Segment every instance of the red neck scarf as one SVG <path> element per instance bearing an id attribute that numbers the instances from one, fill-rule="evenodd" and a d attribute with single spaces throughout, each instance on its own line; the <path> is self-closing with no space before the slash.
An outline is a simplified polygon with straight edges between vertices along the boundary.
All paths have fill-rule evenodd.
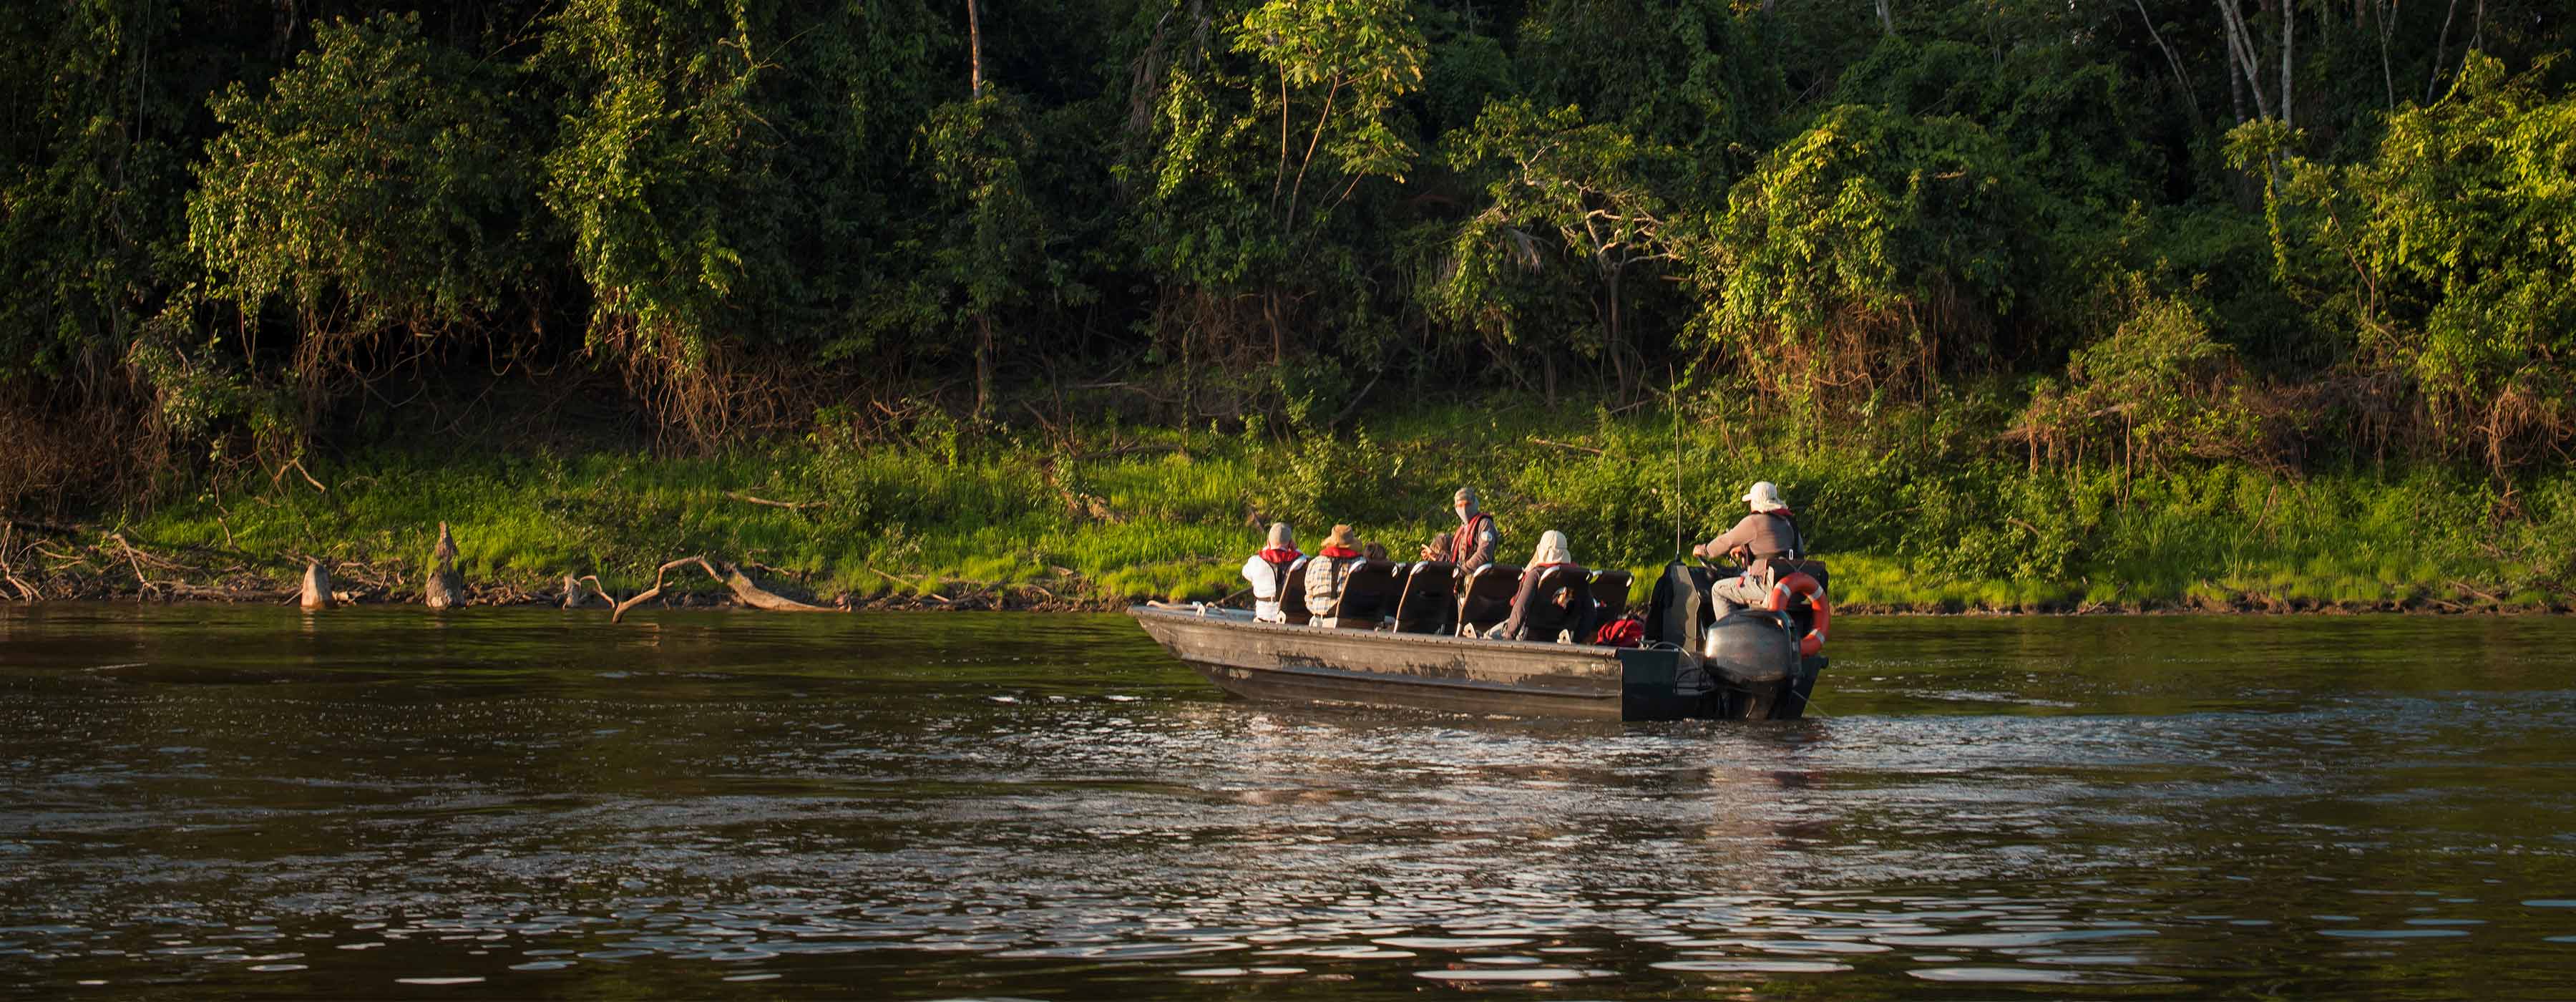
<path id="1" fill-rule="evenodd" d="M 1332 559 L 1346 559 L 1357 558 L 1361 556 L 1360 552 L 1349 548 L 1336 545 L 1327 545 L 1321 551 L 1322 556 Z"/>
<path id="2" fill-rule="evenodd" d="M 1289 565 L 1304 555 L 1294 548 L 1265 548 L 1259 552 L 1260 558 L 1269 563 L 1276 565 Z"/>

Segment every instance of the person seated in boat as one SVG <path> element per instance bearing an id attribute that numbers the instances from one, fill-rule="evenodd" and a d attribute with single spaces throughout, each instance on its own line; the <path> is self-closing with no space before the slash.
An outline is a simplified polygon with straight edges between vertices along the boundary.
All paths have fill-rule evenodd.
<path id="1" fill-rule="evenodd" d="M 1558 530 L 1544 532 L 1523 574 L 1508 618 L 1488 633 L 1490 637 L 1554 642 L 1564 634 L 1580 640 L 1593 605 L 1582 568 L 1573 561 L 1567 537 Z M 1561 623 L 1546 636 L 1529 635 L 1531 620 L 1558 621 L 1557 615 L 1537 616 L 1532 606 L 1541 602 L 1537 594 L 1549 571 L 1561 568 L 1560 581 L 1571 581 L 1573 585 L 1556 593 L 1549 602 L 1563 609 Z"/>
<path id="2" fill-rule="evenodd" d="M 1291 527 L 1284 521 L 1270 525 L 1265 547 L 1243 565 L 1241 573 L 1250 585 L 1254 603 L 1255 620 L 1262 622 L 1285 623 L 1287 618 L 1281 604 L 1286 584 L 1294 567 L 1305 556 L 1297 549 Z"/>
<path id="3" fill-rule="evenodd" d="M 1453 510 L 1462 524 L 1457 530 L 1420 549 L 1421 560 L 1450 562 L 1463 574 L 1492 563 L 1499 548 L 1498 526 L 1494 518 L 1478 509 L 1476 492 L 1471 487 L 1460 487 L 1453 496 Z"/>
<path id="4" fill-rule="evenodd" d="M 1332 620 L 1350 574 L 1367 561 L 1361 542 L 1350 525 L 1335 525 L 1318 554 L 1310 560 L 1305 576 L 1305 603 L 1314 625 L 1329 627 L 1337 624 Z"/>
<path id="5" fill-rule="evenodd" d="M 1780 558 L 1796 559 L 1803 556 L 1803 541 L 1790 508 L 1782 500 L 1775 484 L 1767 481 L 1754 483 L 1742 499 L 1750 511 L 1725 533 L 1692 549 L 1692 555 L 1706 559 L 1730 559 L 1743 569 L 1740 575 L 1715 581 L 1709 592 L 1720 605 L 1716 612 L 1721 617 L 1734 609 L 1763 605 L 1774 580 L 1771 561 Z"/>

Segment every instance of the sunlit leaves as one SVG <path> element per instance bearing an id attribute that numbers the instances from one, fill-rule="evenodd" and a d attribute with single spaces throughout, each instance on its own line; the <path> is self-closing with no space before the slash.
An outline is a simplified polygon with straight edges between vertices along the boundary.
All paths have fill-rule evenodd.
<path id="1" fill-rule="evenodd" d="M 2576 358 L 2576 95 L 2548 99 L 2538 85 L 2543 70 L 2511 79 L 2493 59 L 2473 57 L 2454 93 L 2439 103 L 2393 113 L 2373 159 L 2346 166 L 2283 159 L 2272 205 L 2283 280 L 2350 318 L 2359 334 L 2356 349 L 2362 364 L 2392 366 L 2419 386 L 2445 439 L 2481 443 L 2489 466 L 2504 469 L 2522 447 L 2576 437 L 2569 358 Z M 2239 165 L 2257 170 L 2283 137 L 2249 128 L 2239 130 L 2231 148 Z"/>
<path id="2" fill-rule="evenodd" d="M 306 337 L 348 337 L 400 326 L 423 338 L 473 329 L 528 276 L 527 218 L 532 153 L 497 100 L 507 83 L 502 74 L 421 37 L 417 19 L 387 16 L 361 24 L 333 23 L 317 30 L 316 45 L 258 95 L 238 83 L 212 104 L 226 132 L 209 146 L 189 207 L 189 242 L 209 273 L 208 293 L 255 319 L 272 297 L 283 297 Z"/>

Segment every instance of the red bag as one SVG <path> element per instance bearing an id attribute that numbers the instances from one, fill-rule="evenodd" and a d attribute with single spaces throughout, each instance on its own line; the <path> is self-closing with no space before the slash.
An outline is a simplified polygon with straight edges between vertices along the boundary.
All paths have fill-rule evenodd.
<path id="1" fill-rule="evenodd" d="M 1640 619 L 1633 617 L 1624 617 L 1603 624 L 1596 632 L 1592 642 L 1597 645 L 1630 648 L 1638 647 L 1642 641 L 1643 625 Z"/>

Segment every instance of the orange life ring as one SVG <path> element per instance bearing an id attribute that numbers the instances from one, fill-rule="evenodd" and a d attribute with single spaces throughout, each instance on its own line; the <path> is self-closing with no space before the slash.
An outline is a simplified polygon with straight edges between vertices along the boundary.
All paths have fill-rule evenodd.
<path id="1" fill-rule="evenodd" d="M 1812 609 L 1812 628 L 1799 640 L 1799 650 L 1802 656 L 1815 656 L 1826 640 L 1830 618 L 1830 610 L 1823 585 L 1815 578 L 1802 572 L 1794 572 L 1778 579 L 1770 590 L 1766 604 L 1768 611 L 1785 612 L 1789 604 L 1789 597 L 1792 593 L 1806 596 Z"/>

